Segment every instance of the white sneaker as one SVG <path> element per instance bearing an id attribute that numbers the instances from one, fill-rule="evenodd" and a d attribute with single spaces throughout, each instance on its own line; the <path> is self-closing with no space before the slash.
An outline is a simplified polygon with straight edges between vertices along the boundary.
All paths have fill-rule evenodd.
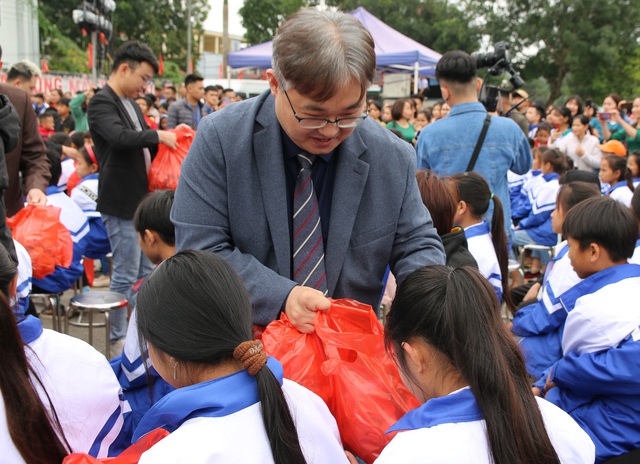
<path id="1" fill-rule="evenodd" d="M 93 287 L 98 288 L 100 288 L 109 287 L 110 283 L 110 277 L 106 275 L 101 275 L 98 277 L 94 278 L 93 285 Z"/>

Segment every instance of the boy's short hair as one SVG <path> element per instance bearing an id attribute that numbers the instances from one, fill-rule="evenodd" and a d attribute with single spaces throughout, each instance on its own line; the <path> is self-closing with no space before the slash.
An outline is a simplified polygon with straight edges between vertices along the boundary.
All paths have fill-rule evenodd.
<path id="1" fill-rule="evenodd" d="M 549 123 L 545 121 L 538 123 L 537 131 L 545 131 L 550 133 L 553 128 L 553 126 Z"/>
<path id="2" fill-rule="evenodd" d="M 155 73 L 157 73 L 159 68 L 158 62 L 153 52 L 149 46 L 143 43 L 133 40 L 124 43 L 115 53 L 112 68 L 112 74 L 118 69 L 121 64 L 126 63 L 133 69 L 137 68 L 141 62 L 146 62 L 151 66 Z"/>
<path id="3" fill-rule="evenodd" d="M 85 133 L 80 131 L 77 131 L 72 133 L 69 137 L 72 144 L 77 148 L 84 146 L 85 142 Z"/>
<path id="4" fill-rule="evenodd" d="M 591 198 L 580 203 L 574 207 L 567 213 L 563 225 L 563 235 L 572 238 L 578 242 L 581 250 L 586 250 L 592 243 L 596 243 L 608 252 L 612 261 L 618 261 L 629 258 L 633 255 L 638 234 L 638 224 L 631 210 L 611 197 L 601 197 Z"/>
<path id="5" fill-rule="evenodd" d="M 453 50 L 445 53 L 438 62 L 435 72 L 435 76 L 438 81 L 445 81 L 450 83 L 467 84 L 473 83 L 477 75 L 476 60 L 467 53 L 460 50 Z"/>
<path id="6" fill-rule="evenodd" d="M 71 140 L 68 134 L 67 134 L 63 132 L 57 132 L 51 135 L 50 134 L 48 141 L 62 146 L 70 147 L 71 145 Z"/>
<path id="7" fill-rule="evenodd" d="M 158 190 L 146 195 L 137 208 L 134 215 L 133 222 L 134 227 L 138 233 L 142 236 L 145 230 L 156 232 L 164 243 L 171 246 L 175 246 L 175 229 L 173 224 L 170 219 L 170 213 L 173 205 L 175 192 L 172 190 Z"/>
<path id="8" fill-rule="evenodd" d="M 44 112 L 38 116 L 39 120 L 42 121 L 48 118 L 54 118 L 53 114 L 49 112 Z"/>
<path id="9" fill-rule="evenodd" d="M 46 150 L 46 154 L 48 161 L 49 159 L 51 177 L 49 182 L 49 186 L 57 186 L 59 179 L 61 175 L 61 151 L 52 145 L 48 145 Z"/>

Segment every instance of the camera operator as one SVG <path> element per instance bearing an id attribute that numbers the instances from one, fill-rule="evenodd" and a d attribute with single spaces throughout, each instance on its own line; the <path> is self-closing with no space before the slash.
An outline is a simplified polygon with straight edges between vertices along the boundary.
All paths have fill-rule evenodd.
<path id="1" fill-rule="evenodd" d="M 436 77 L 439 82 L 443 98 L 452 108 L 448 116 L 424 128 L 421 132 L 417 146 L 418 168 L 434 170 L 438 175 L 448 175 L 473 170 L 483 175 L 489 184 L 493 193 L 502 199 L 505 213 L 505 229 L 511 238 L 511 219 L 507 175 L 508 169 L 517 174 L 525 174 L 531 168 L 532 158 L 528 141 L 516 123 L 509 119 L 496 116 L 489 118 L 485 107 L 479 102 L 477 94 L 481 87 L 481 80 L 477 77 L 476 59 L 462 51 L 450 51 L 443 55 L 436 67 Z M 475 163 L 470 163 L 474 151 L 478 151 Z M 486 126 L 484 141 L 480 138 Z"/>
<path id="2" fill-rule="evenodd" d="M 529 131 L 528 122 L 525 115 L 521 111 L 521 107 L 527 109 L 524 102 L 516 107 L 512 99 L 512 93 L 509 89 L 500 90 L 501 100 L 500 104 L 498 108 L 500 116 L 508 117 L 518 124 L 518 125 L 523 132 L 525 136 L 528 136 Z"/>

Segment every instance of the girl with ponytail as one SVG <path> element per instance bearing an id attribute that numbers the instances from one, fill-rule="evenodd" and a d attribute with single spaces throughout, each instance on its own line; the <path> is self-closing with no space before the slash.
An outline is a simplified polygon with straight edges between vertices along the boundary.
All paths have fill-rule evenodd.
<path id="1" fill-rule="evenodd" d="M 5 300 L 0 302 L 0 352 L 3 356 L 0 371 L 0 388 L 2 395 L 0 418 L 0 462 L 59 463 L 70 452 L 86 453 L 99 458 L 117 455 L 130 444 L 121 434 L 124 418 L 121 398 L 122 392 L 111 366 L 104 356 L 82 340 L 44 328 L 38 318 L 24 313 L 28 305 L 21 303 L 16 292 L 18 279 L 27 285 L 31 277 L 28 254 L 22 245 L 15 242 L 19 262 L 17 279 L 15 266 L 4 249 L 0 245 L 0 288 L 3 297 L 9 297 L 14 304 L 10 309 Z"/>
<path id="2" fill-rule="evenodd" d="M 595 448 L 589 437 L 568 414 L 544 400 L 534 397 L 518 346 L 504 325 L 492 288 L 477 270 L 469 267 L 453 268 L 435 265 L 419 269 L 405 279 L 398 289 L 385 325 L 385 339 L 388 350 L 393 352 L 405 383 L 424 404 L 407 414 L 389 430 L 400 432 L 382 452 L 375 464 L 410 463 L 542 464 L 577 463 L 594 462 Z"/>
<path id="3" fill-rule="evenodd" d="M 600 168 L 599 176 L 602 184 L 608 184 L 609 188 L 606 190 L 605 194 L 628 207 L 631 207 L 631 202 L 634 190 L 633 175 L 631 171 L 627 166 L 627 158 L 611 154 L 602 158 Z"/>
<path id="4" fill-rule="evenodd" d="M 508 284 L 508 260 L 507 239 L 504 227 L 504 214 L 501 199 L 492 193 L 488 184 L 482 175 L 475 172 L 458 173 L 451 177 L 458 188 L 458 205 L 454 223 L 464 228 L 469 250 L 477 262 L 479 271 L 492 285 L 500 303 L 504 301 L 509 309 L 513 310 Z M 483 218 L 492 202 L 494 207 L 490 226 Z"/>
<path id="5" fill-rule="evenodd" d="M 17 273 L 16 267 L 5 248 L 0 245 L 0 353 L 2 353 L 2 367 L 0 371 L 0 448 L 2 452 L 1 461 L 15 463 L 61 463 L 70 448 L 66 440 L 54 408 L 39 377 L 28 361 L 25 352 L 25 345 L 19 332 L 13 312 L 9 304 L 8 296 L 11 288 L 15 291 L 15 277 Z M 40 389 L 46 396 L 47 404 L 45 408 L 36 388 Z"/>
<path id="6" fill-rule="evenodd" d="M 212 253 L 191 250 L 181 252 L 162 262 L 147 279 L 139 292 L 137 302 L 137 322 L 142 354 L 147 351 L 154 367 L 167 382 L 176 388 L 151 407 L 141 420 L 134 434 L 134 441 L 156 428 L 164 428 L 173 432 L 143 454 L 139 463 L 174 462 L 254 462 L 283 464 L 320 463 L 346 463 L 335 421 L 323 401 L 313 393 L 293 382 L 283 379 L 283 368 L 275 359 L 266 356 L 259 341 L 252 341 L 252 309 L 248 294 L 235 271 L 221 258 Z"/>

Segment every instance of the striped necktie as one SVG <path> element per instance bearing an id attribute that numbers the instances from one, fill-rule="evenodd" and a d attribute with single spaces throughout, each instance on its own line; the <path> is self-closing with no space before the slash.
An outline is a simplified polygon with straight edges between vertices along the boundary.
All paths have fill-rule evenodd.
<path id="1" fill-rule="evenodd" d="M 311 168 L 316 156 L 304 153 L 297 155 L 301 168 L 297 177 L 293 202 L 293 259 L 294 273 L 293 280 L 303 286 L 313 287 L 327 295 L 326 274 L 324 260 L 324 248 L 321 223 L 316 195 L 311 177 Z"/>

